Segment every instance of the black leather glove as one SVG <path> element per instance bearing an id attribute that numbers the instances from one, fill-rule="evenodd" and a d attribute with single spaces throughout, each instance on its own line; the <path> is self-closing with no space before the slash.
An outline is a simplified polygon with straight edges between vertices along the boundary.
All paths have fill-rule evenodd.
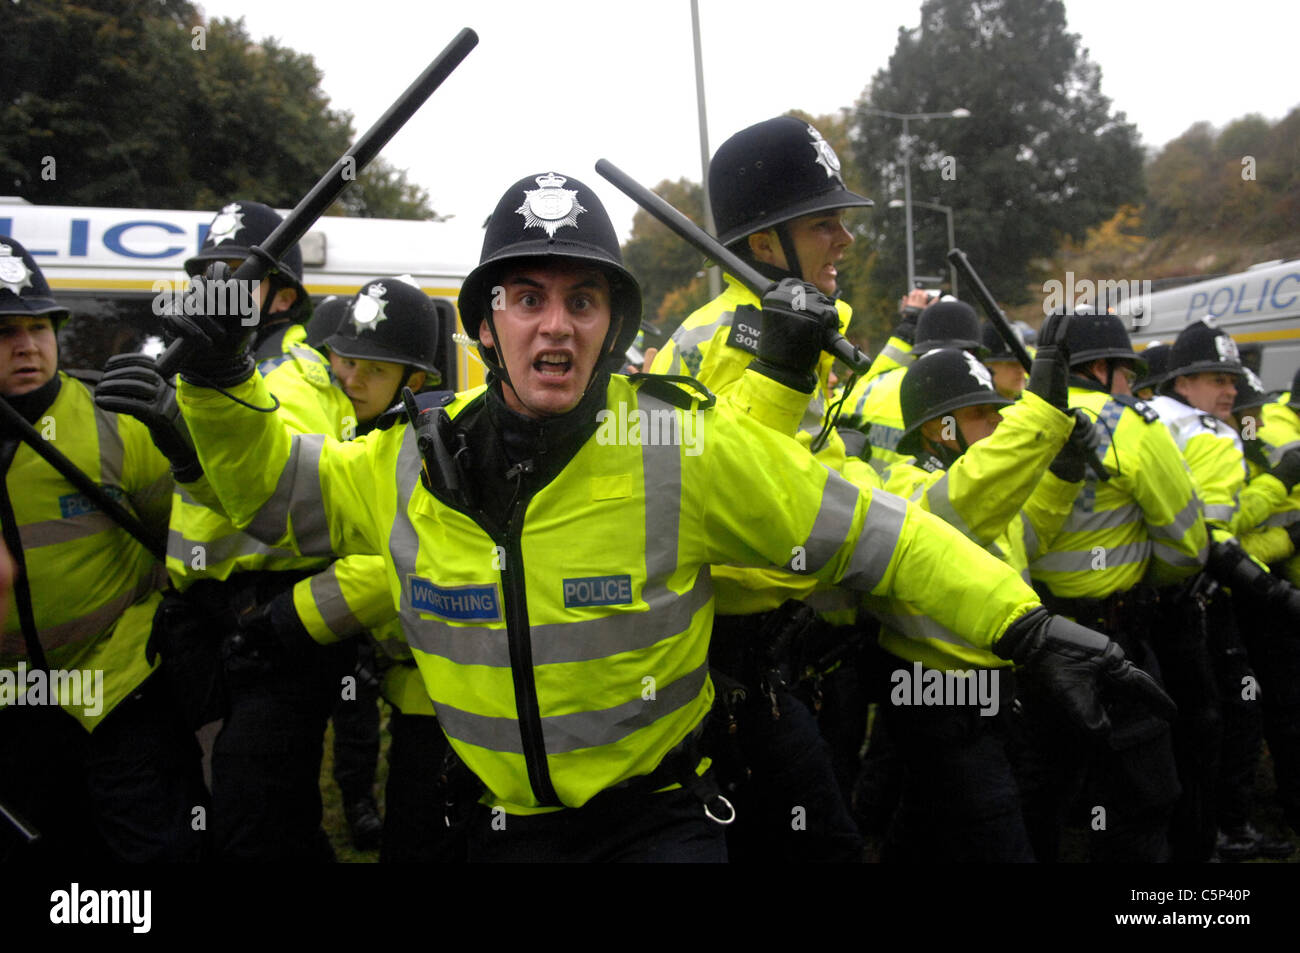
<path id="1" fill-rule="evenodd" d="M 187 427 L 177 405 L 175 391 L 157 372 L 155 359 L 145 354 L 116 354 L 107 362 L 103 376 L 95 389 L 95 404 L 102 409 L 134 417 L 146 425 L 155 444 L 171 464 L 174 477 L 179 482 L 191 482 L 203 474 Z"/>
<path id="2" fill-rule="evenodd" d="M 1297 483 L 1300 483 L 1300 447 L 1294 447 L 1284 453 L 1281 458 L 1271 471 L 1272 475 L 1284 484 L 1289 494 L 1293 490 Z"/>
<path id="3" fill-rule="evenodd" d="M 1068 379 L 1070 354 L 1064 340 L 1064 328 L 1067 320 L 1067 316 L 1055 314 L 1047 317 L 1040 329 L 1038 350 L 1032 362 L 1026 389 L 1064 412 L 1068 409 Z"/>
<path id="4" fill-rule="evenodd" d="M 1086 412 L 1077 408 L 1069 412 L 1074 418 L 1074 426 L 1064 446 L 1049 465 L 1050 471 L 1059 478 L 1067 482 L 1077 482 L 1084 478 L 1088 459 L 1100 446 L 1100 435 L 1096 426 Z"/>
<path id="5" fill-rule="evenodd" d="M 839 330 L 839 317 L 833 301 L 808 283 L 789 278 L 783 280 L 762 299 L 762 325 L 757 357 L 753 364 L 757 371 L 789 387 L 810 394 L 817 385 L 816 368 L 822 352 L 830 336 Z"/>
<path id="6" fill-rule="evenodd" d="M 1300 522 L 1295 522 L 1286 526 L 1286 531 L 1296 551 L 1300 553 Z"/>
<path id="7" fill-rule="evenodd" d="M 227 284 L 233 281 L 229 267 L 223 262 L 214 262 L 202 278 L 193 278 L 185 296 L 183 312 L 193 311 L 198 313 L 172 313 L 163 317 L 164 336 L 168 344 L 177 339 L 188 339 L 190 348 L 180 366 L 182 379 L 201 386 L 232 387 L 252 377 L 255 367 L 249 345 L 255 332 L 260 316 L 246 286 Z M 210 306 L 218 314 L 205 313 Z"/>
<path id="8" fill-rule="evenodd" d="M 240 616 L 237 630 L 226 643 L 227 659 L 269 664 L 288 661 L 313 647 L 317 644 L 303 626 L 294 605 L 292 588 L 278 594 L 269 601 Z"/>
<path id="9" fill-rule="evenodd" d="M 1106 636 L 1060 616 L 1053 616 L 1040 606 L 1013 623 L 992 649 L 999 657 L 1015 661 L 1046 697 L 1052 699 L 1076 725 L 1093 734 L 1106 734 L 1112 727 L 1102 699 L 1104 694 L 1119 693 L 1165 720 L 1172 721 L 1177 713 L 1177 706 L 1151 677 L 1125 659 L 1122 649 Z"/>
<path id="10" fill-rule="evenodd" d="M 1238 595 L 1248 592 L 1287 615 L 1293 622 L 1300 622 L 1300 591 L 1286 580 L 1273 574 L 1253 560 L 1235 539 L 1211 542 L 1205 569 L 1216 581 L 1232 590 Z"/>

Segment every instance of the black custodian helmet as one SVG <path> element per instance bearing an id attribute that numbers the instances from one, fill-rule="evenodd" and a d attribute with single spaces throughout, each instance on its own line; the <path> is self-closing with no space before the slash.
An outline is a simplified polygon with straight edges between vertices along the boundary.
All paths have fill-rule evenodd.
<path id="1" fill-rule="evenodd" d="M 1150 345 L 1141 352 L 1141 359 L 1146 362 L 1147 369 L 1143 376 L 1132 385 L 1133 394 L 1148 388 L 1158 391 L 1165 378 L 1169 365 L 1171 345 L 1159 342 Z"/>
<path id="2" fill-rule="evenodd" d="M 259 202 L 240 200 L 225 205 L 212 221 L 200 251 L 184 263 L 185 271 L 192 276 L 201 274 L 209 262 L 248 258 L 252 246 L 264 243 L 283 220 L 275 210 Z M 294 288 L 299 293 L 293 311 L 299 321 L 310 315 L 310 301 L 302 282 L 303 262 L 300 248 L 296 243 L 280 259 L 274 272 L 286 286 Z"/>
<path id="3" fill-rule="evenodd" d="M 1001 407 L 1014 403 L 994 390 L 991 372 L 969 351 L 955 348 L 937 348 L 924 353 L 908 368 L 900 386 L 899 396 L 905 430 L 897 445 L 901 453 L 916 454 L 921 450 L 921 427 L 926 422 L 963 407 L 985 404 Z"/>
<path id="4" fill-rule="evenodd" d="M 337 295 L 329 295 L 314 306 L 312 318 L 305 327 L 305 341 L 311 348 L 319 348 L 324 345 L 325 341 L 337 331 L 348 309 L 351 298 Z"/>
<path id="5" fill-rule="evenodd" d="M 1241 375 L 1243 368 L 1236 343 L 1225 331 L 1216 327 L 1205 318 L 1187 326 L 1180 332 L 1172 346 L 1169 359 L 1170 368 L 1165 379 L 1166 388 L 1172 388 L 1172 382 L 1177 376 L 1219 372 Z"/>
<path id="6" fill-rule="evenodd" d="M 440 374 L 437 362 L 439 327 L 436 306 L 409 275 L 369 280 L 348 302 L 335 331 L 324 343 L 333 353 L 349 358 L 389 362 L 412 366 L 435 375 Z"/>
<path id="7" fill-rule="evenodd" d="M 625 268 L 617 236 L 601 201 L 589 187 L 576 180 L 550 172 L 522 178 L 505 192 L 488 221 L 479 265 L 465 278 L 457 301 L 466 335 L 477 340 L 483 320 L 489 316 L 493 296 L 492 289 L 507 262 L 554 256 L 588 262 L 603 269 L 611 286 L 611 324 L 609 334 L 615 336 L 602 351 L 623 355 L 639 333 L 642 311 L 641 291 L 635 277 Z"/>
<path id="8" fill-rule="evenodd" d="M 1071 367 L 1078 367 L 1100 359 L 1125 359 L 1134 362 L 1140 375 L 1146 373 L 1146 361 L 1133 350 L 1128 332 L 1119 316 L 1107 313 L 1077 312 L 1070 315 L 1065 331 L 1064 344 L 1068 350 Z"/>
<path id="9" fill-rule="evenodd" d="M 914 344 L 912 353 L 918 355 L 940 348 L 954 348 L 969 351 L 983 357 L 988 351 L 982 343 L 979 317 L 971 306 L 954 298 L 949 297 L 931 304 L 922 311 L 917 321 Z"/>
<path id="10" fill-rule="evenodd" d="M 57 329 L 58 325 L 69 317 L 69 310 L 56 302 L 46 279 L 32 256 L 17 240 L 0 235 L 0 316 L 16 315 L 25 316 L 48 315 Z"/>
<path id="11" fill-rule="evenodd" d="M 840 162 L 831 146 L 814 126 L 792 116 L 780 116 L 751 126 L 731 136 L 717 150 L 709 166 L 709 189 L 711 209 L 720 241 L 725 245 L 783 222 L 813 213 L 858 206 L 873 206 L 872 200 L 847 189 L 840 173 Z"/>
<path id="12" fill-rule="evenodd" d="M 1013 362 L 1018 364 L 1019 360 L 993 324 L 985 322 L 982 326 L 982 342 L 987 354 L 982 358 L 986 363 L 997 362 Z M 1014 323 L 1011 327 L 1013 332 L 1022 345 L 1025 343 L 1022 331 Z"/>

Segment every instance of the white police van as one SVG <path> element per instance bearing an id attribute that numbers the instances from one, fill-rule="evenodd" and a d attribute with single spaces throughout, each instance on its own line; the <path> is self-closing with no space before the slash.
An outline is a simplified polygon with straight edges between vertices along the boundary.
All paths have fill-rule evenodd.
<path id="1" fill-rule="evenodd" d="M 1157 340 L 1170 344 L 1181 330 L 1191 322 L 1208 317 L 1231 335 L 1241 348 L 1243 360 L 1255 367 L 1267 390 L 1289 389 L 1295 370 L 1300 367 L 1300 259 L 1260 263 L 1240 273 L 1208 279 L 1153 293 L 1142 301 L 1141 312 L 1133 317 L 1130 330 L 1136 348 Z"/>
<path id="2" fill-rule="evenodd" d="M 200 249 L 216 211 L 37 206 L 20 198 L 0 197 L 0 233 L 18 240 L 34 255 L 58 300 L 73 312 L 73 335 L 63 340 L 62 365 L 99 368 L 110 354 L 137 348 L 147 335 L 160 333 L 158 296 L 172 294 L 185 280 L 183 262 Z M 300 243 L 304 262 L 304 286 L 315 299 L 332 294 L 351 295 L 370 278 L 411 273 L 446 319 L 441 361 L 446 384 L 461 389 L 483 382 L 483 370 L 475 355 L 451 341 L 452 328 L 461 331 L 455 302 L 464 278 L 477 262 L 483 230 L 457 221 L 438 222 L 337 217 L 321 217 Z"/>

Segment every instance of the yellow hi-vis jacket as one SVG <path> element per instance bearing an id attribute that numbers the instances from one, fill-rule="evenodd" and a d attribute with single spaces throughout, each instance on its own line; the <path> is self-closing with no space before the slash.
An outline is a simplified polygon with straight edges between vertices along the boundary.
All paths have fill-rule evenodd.
<path id="1" fill-rule="evenodd" d="M 846 412 L 842 415 L 842 425 L 864 432 L 871 449 L 870 463 L 879 472 L 883 473 L 891 467 L 908 461 L 908 455 L 898 452 L 897 447 L 905 429 L 900 399 L 901 385 L 908 367 L 899 366 L 873 377 L 857 381 L 845 401 Z"/>
<path id="2" fill-rule="evenodd" d="M 1069 406 L 1083 409 L 1096 420 L 1101 435 L 1098 453 L 1111 478 L 1102 483 L 1089 470 L 1070 514 L 1055 541 L 1030 562 L 1030 574 L 1060 598 L 1100 598 L 1129 589 L 1145 580 L 1160 586 L 1191 576 L 1203 565 L 1208 551 L 1207 529 L 1188 465 L 1156 413 L 1140 401 L 1126 403 L 1100 390 L 1070 386 Z"/>
<path id="3" fill-rule="evenodd" d="M 139 687 L 152 671 L 144 652 L 165 579 L 161 566 L 141 544 L 24 443 L 19 445 L 5 478 L 21 541 L 36 628 L 50 668 L 61 673 L 59 703 L 88 730 L 93 730 L 114 707 Z M 59 394 L 35 426 L 66 458 L 137 516 L 162 543 L 173 486 L 168 462 L 155 447 L 145 426 L 132 418 L 97 409 L 86 386 L 62 373 Z M 15 601 L 11 598 L 0 643 L 0 668 L 30 667 Z M 2 691 L 0 707 L 19 700 Z M 22 694 L 26 685 L 6 685 Z M 102 695 L 93 683 L 102 678 Z"/>
<path id="4" fill-rule="evenodd" d="M 1019 402 L 1001 409 L 1003 419 L 991 435 L 970 446 L 947 471 L 938 467 L 939 461 L 925 454 L 934 469 L 925 469 L 907 462 L 886 470 L 886 490 L 907 498 L 941 518 L 1029 579 L 1028 562 L 1051 543 L 1068 516 L 1082 482 L 1065 482 L 1046 470 L 1073 430 L 1073 419 L 1027 391 Z M 883 621 L 879 644 L 893 655 L 935 669 L 951 669 L 1008 667 L 1012 664 L 971 643 L 964 633 L 946 627 L 931 619 L 870 598 L 867 606 Z"/>
<path id="5" fill-rule="evenodd" d="M 817 367 L 818 387 L 811 396 L 760 377 L 761 387 L 751 387 L 744 372 L 754 358 L 761 321 L 761 301 L 729 275 L 724 293 L 693 313 L 674 333 L 652 363 L 652 373 L 691 375 L 716 394 L 740 402 L 744 412 L 780 433 L 791 435 L 807 449 L 821 430 L 829 390 L 828 381 L 833 358 L 824 352 Z M 780 572 L 719 566 L 713 572 L 719 615 L 747 615 L 775 609 L 788 599 L 806 600 L 817 588 L 817 581 Z M 816 455 L 816 459 L 857 486 L 870 489 L 882 486 L 876 471 L 856 457 L 848 457 L 838 431 L 833 429 L 824 447 Z M 847 329 L 852 311 L 845 302 L 836 302 L 842 330 Z M 849 601 L 833 596 L 822 600 L 839 611 L 849 607 Z"/>
<path id="6" fill-rule="evenodd" d="M 1234 429 L 1218 419 L 1172 397 L 1161 395 L 1147 402 L 1160 416 L 1187 462 L 1203 505 L 1205 519 L 1214 539 L 1229 539 L 1255 528 L 1284 503 L 1287 497 L 1286 486 L 1269 473 L 1261 473 L 1247 484 L 1248 471 L 1240 438 Z"/>
<path id="7" fill-rule="evenodd" d="M 986 647 L 1039 601 L 1019 575 L 941 521 L 885 491 L 861 491 L 821 465 L 801 446 L 751 420 L 725 400 L 710 408 L 683 388 L 678 408 L 616 374 L 603 394 L 605 408 L 618 419 L 654 421 L 612 441 L 604 430 L 586 439 L 550 481 L 533 485 L 511 508 L 508 525 L 493 536 L 473 515 L 421 487 L 421 461 L 413 428 L 399 425 L 344 444 L 316 435 L 291 435 L 273 415 L 254 414 L 217 393 L 181 382 L 178 397 L 211 483 L 236 522 L 281 534 L 273 541 L 310 554 L 383 553 L 388 583 L 439 719 L 455 751 L 488 788 L 487 802 L 521 814 L 548 807 L 577 807 L 624 780 L 649 774 L 697 728 L 714 700 L 707 659 L 713 612 L 710 564 L 782 566 L 859 591 L 902 598 Z M 259 375 L 231 391 L 246 402 L 264 406 L 269 393 Z M 467 392 L 448 407 L 454 421 L 469 410 L 486 413 L 480 392 Z"/>
<path id="8" fill-rule="evenodd" d="M 1291 393 L 1284 393 L 1277 401 L 1265 405 L 1262 412 L 1262 424 L 1256 433 L 1265 447 L 1270 466 L 1276 466 L 1284 453 L 1293 448 L 1300 448 L 1300 416 L 1295 405 L 1291 403 Z M 1300 521 L 1300 486 L 1296 486 L 1278 510 L 1265 519 L 1265 526 L 1275 530 L 1285 530 L 1289 525 Z M 1293 585 L 1300 585 L 1300 556 L 1294 556 L 1284 562 L 1284 574 Z M 1280 557 L 1275 553 L 1268 557 L 1252 552 L 1257 557 L 1272 561 Z"/>
<path id="9" fill-rule="evenodd" d="M 175 587 L 183 591 L 199 579 L 226 580 L 232 573 L 253 570 L 299 570 L 325 567 L 326 561 L 319 558 L 305 558 L 288 550 L 266 545 L 233 525 L 213 497 L 205 477 L 191 484 L 178 485 L 173 500 L 167 550 L 167 570 Z M 293 345 L 289 352 L 290 360 L 277 364 L 266 378 L 269 390 L 280 402 L 276 413 L 294 433 L 326 433 L 344 440 L 355 435 L 357 424 L 354 407 L 345 393 L 333 383 L 324 357 L 309 347 Z"/>

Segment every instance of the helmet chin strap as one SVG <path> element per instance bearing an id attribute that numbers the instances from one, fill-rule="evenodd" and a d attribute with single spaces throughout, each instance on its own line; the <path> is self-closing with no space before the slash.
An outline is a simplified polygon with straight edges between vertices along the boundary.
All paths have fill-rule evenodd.
<path id="1" fill-rule="evenodd" d="M 774 228 L 787 263 L 787 269 L 793 277 L 800 281 L 804 280 L 802 269 L 792 236 L 791 236 L 786 222 L 781 222 Z"/>

